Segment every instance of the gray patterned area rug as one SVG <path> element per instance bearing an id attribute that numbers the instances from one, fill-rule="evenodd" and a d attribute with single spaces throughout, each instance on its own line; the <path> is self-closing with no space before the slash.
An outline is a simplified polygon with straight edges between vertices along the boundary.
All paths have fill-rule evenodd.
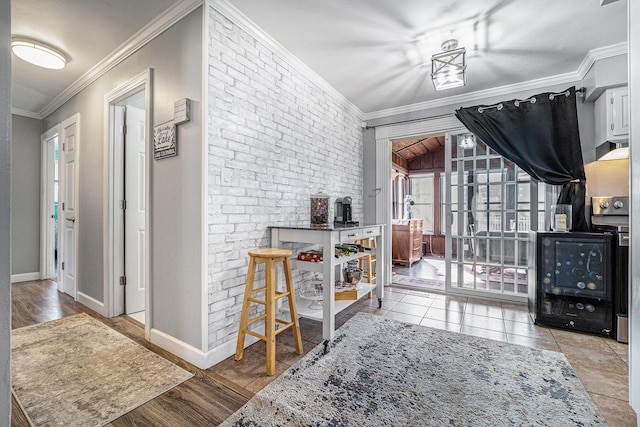
<path id="1" fill-rule="evenodd" d="M 359 313 L 337 330 L 330 352 L 324 356 L 321 344 L 256 395 L 243 407 L 221 426 L 560 426 L 606 426 L 604 418 L 590 398 L 563 354 L 511 344 L 395 321 L 374 315 Z"/>
<path id="2" fill-rule="evenodd" d="M 12 330 L 12 382 L 14 395 L 33 426 L 101 426 L 119 417 L 192 377 L 192 374 L 141 346 L 86 314 L 80 314 L 49 322 Z"/>

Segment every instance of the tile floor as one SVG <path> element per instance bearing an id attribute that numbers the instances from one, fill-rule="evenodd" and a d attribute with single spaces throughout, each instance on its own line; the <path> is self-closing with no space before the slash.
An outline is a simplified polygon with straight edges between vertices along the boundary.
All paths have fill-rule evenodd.
<path id="1" fill-rule="evenodd" d="M 611 339 L 574 332 L 535 326 L 525 306 L 460 297 L 389 287 L 385 289 L 383 308 L 378 309 L 377 299 L 363 299 L 336 316 L 336 328 L 341 325 L 357 312 L 368 312 L 398 320 L 456 332 L 564 353 L 587 390 L 611 426 L 636 426 L 636 415 L 628 404 L 628 346 Z M 237 362 L 231 357 L 211 368 L 215 372 L 256 393 L 303 356 L 295 354 L 292 335 L 288 330 L 277 337 L 277 374 L 269 378 L 265 373 L 265 347 L 262 341 L 247 348 L 243 360 Z M 301 319 L 300 323 L 305 353 L 322 342 L 322 328 L 319 322 Z"/>

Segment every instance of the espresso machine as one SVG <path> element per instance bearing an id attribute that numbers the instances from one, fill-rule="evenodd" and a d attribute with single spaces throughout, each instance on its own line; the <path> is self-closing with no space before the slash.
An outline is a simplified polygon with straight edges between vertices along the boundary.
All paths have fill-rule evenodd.
<path id="1" fill-rule="evenodd" d="M 352 198 L 348 196 L 344 196 L 346 197 L 336 199 L 335 204 L 335 214 L 334 223 L 338 225 L 359 225 L 359 222 L 353 221 L 352 214 Z"/>

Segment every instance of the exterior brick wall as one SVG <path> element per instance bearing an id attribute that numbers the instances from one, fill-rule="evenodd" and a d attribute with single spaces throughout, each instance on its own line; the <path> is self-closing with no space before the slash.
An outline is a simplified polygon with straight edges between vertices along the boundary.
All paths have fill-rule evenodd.
<path id="1" fill-rule="evenodd" d="M 210 19 L 209 60 L 209 94 L 208 161 L 209 165 L 208 212 L 208 298 L 209 350 L 236 339 L 248 263 L 247 251 L 252 248 L 270 246 L 269 226 L 309 220 L 309 196 L 321 189 L 331 197 L 331 205 L 337 197 L 352 196 L 354 220 L 362 220 L 363 168 L 363 137 L 360 118 L 257 40 L 214 9 L 209 8 Z M 264 280 L 264 274 L 259 270 L 256 280 Z M 301 277 L 294 270 L 294 280 Z"/>

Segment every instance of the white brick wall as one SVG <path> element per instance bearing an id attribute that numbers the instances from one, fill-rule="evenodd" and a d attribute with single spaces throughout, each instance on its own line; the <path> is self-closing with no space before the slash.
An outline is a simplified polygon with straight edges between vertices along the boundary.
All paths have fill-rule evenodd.
<path id="1" fill-rule="evenodd" d="M 258 41 L 215 10 L 209 9 L 210 16 L 209 65 L 209 105 L 210 125 L 208 130 L 209 158 L 208 218 L 209 250 L 208 316 L 210 350 L 236 338 L 248 263 L 247 251 L 252 248 L 270 246 L 269 225 L 281 225 L 309 219 L 309 195 L 322 189 L 331 196 L 332 203 L 337 197 L 352 196 L 354 219 L 362 219 L 363 170 L 363 138 L 359 118 Z M 259 272 L 256 280 L 263 280 L 264 275 Z"/>

